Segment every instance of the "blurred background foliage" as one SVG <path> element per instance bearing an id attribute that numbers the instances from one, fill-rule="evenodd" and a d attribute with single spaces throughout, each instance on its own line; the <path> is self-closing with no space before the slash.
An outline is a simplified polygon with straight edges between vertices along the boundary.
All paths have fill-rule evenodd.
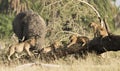
<path id="1" fill-rule="evenodd" d="M 89 36 L 91 31 L 89 31 L 88 24 L 93 21 L 97 22 L 99 21 L 95 12 L 87 5 L 78 1 L 79 0 L 0 0 L 0 36 L 3 37 L 10 37 L 13 32 L 12 29 L 12 22 L 15 16 L 20 12 L 22 12 L 28 10 L 32 10 L 36 12 L 42 16 L 46 22 L 48 29 L 47 37 L 50 37 L 49 40 L 54 40 L 58 37 L 64 34 L 65 33 L 60 33 L 58 32 L 65 31 L 69 31 L 78 33 L 82 35 Z M 102 18 L 106 18 L 108 23 L 111 30 L 112 31 L 114 31 L 115 28 L 113 19 L 117 12 L 118 12 L 118 8 L 114 5 L 116 4 L 112 4 L 111 1 L 114 3 L 116 1 L 114 0 L 84 0 L 92 5 L 97 9 L 100 14 Z M 64 36 L 59 39 L 66 37 Z M 68 36 L 67 34 L 66 36 Z M 55 36 L 57 37 L 54 37 Z"/>

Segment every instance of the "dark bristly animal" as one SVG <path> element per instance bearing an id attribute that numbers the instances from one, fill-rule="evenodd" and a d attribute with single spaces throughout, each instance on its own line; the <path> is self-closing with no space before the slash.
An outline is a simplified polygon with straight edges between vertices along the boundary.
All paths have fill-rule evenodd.
<path id="1" fill-rule="evenodd" d="M 100 54 L 107 51 L 116 51 L 120 50 L 120 36 L 116 35 L 110 35 L 103 38 L 99 37 L 97 37 L 93 39 L 88 43 L 88 47 L 87 48 L 88 52 L 94 52 L 98 54 Z"/>
<path id="2" fill-rule="evenodd" d="M 19 42 L 21 42 L 20 39 L 21 41 L 24 36 L 25 38 L 25 40 L 24 41 L 30 38 L 31 37 L 38 36 L 37 39 L 36 47 L 39 49 L 40 49 L 44 46 L 44 42 L 46 33 L 46 26 L 45 22 L 41 16 L 40 16 L 36 13 L 32 11 L 24 11 L 26 12 L 22 12 L 17 15 L 13 21 L 13 25 L 12 23 L 14 33 L 16 34 L 19 39 Z"/>

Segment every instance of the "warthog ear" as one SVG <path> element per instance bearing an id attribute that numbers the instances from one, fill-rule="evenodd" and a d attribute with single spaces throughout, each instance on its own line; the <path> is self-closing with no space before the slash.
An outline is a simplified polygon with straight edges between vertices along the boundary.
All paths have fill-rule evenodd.
<path id="1" fill-rule="evenodd" d="M 104 28 L 104 24 L 101 24 L 101 28 Z"/>
<path id="2" fill-rule="evenodd" d="M 105 26 L 105 24 L 104 19 L 100 19 L 100 25 L 103 29 Z"/>

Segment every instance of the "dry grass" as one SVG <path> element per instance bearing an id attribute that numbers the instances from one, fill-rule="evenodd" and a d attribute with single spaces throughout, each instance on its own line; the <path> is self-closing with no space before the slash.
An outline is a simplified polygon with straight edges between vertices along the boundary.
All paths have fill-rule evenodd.
<path id="1" fill-rule="evenodd" d="M 7 67 L 2 64 L 0 66 L 0 71 L 119 71 L 120 69 L 119 65 L 120 66 L 119 58 L 120 60 L 120 54 L 119 54 L 120 52 L 108 52 L 109 59 L 108 57 L 104 58 L 100 57 L 101 56 L 97 56 L 94 54 L 90 54 L 84 59 L 78 58 L 80 59 L 75 59 L 75 58 L 71 56 L 72 57 L 68 57 L 64 59 L 61 59 L 54 61 L 47 66 L 48 65 L 43 65 L 43 63 L 41 67 L 41 65 L 30 65 L 24 64 L 24 66 L 20 65 L 22 64 L 18 65 L 14 65 L 10 67 L 8 65 Z M 115 57 L 110 56 L 114 54 L 114 55 L 118 55 Z M 42 63 L 44 62 L 40 62 L 38 63 Z M 52 64 L 54 65 L 51 65 Z"/>
<path id="2" fill-rule="evenodd" d="M 95 53 L 90 53 L 84 58 L 80 58 L 76 59 L 75 60 L 74 55 L 67 56 L 66 58 L 61 58 L 57 60 L 49 62 L 50 63 L 43 61 L 42 61 L 39 59 L 30 60 L 22 59 L 18 60 L 14 60 L 14 62 L 11 62 L 9 63 L 6 57 L 7 57 L 7 52 L 9 44 L 13 44 L 11 43 L 14 42 L 10 39 L 3 39 L 5 40 L 0 40 L 0 46 L 1 44 L 0 53 L 0 71 L 120 71 L 120 61 L 119 63 L 120 57 L 120 51 L 112 52 L 113 51 L 107 52 L 102 54 L 102 57 L 94 54 Z M 31 65 L 30 63 L 34 63 L 35 62 L 40 63 L 36 65 L 36 64 Z M 120 31 L 118 30 L 113 33 L 117 34 Z M 8 42 L 11 41 L 12 41 L 12 42 Z"/>
<path id="3" fill-rule="evenodd" d="M 109 51 L 111 52 L 107 52 L 101 55 L 103 56 L 103 57 L 95 55 L 94 53 L 90 53 L 85 57 L 87 58 L 81 58 L 75 59 L 73 56 L 75 55 L 71 55 L 65 58 L 60 58 L 60 59 L 47 63 L 49 62 L 40 61 L 42 60 L 37 59 L 34 61 L 28 61 L 23 59 L 22 62 L 17 60 L 13 60 L 16 61 L 12 63 L 11 61 L 10 65 L 8 65 L 9 63 L 6 58 L 5 56 L 7 54 L 2 53 L 0 53 L 5 55 L 2 55 L 1 54 L 0 63 L 0 71 L 120 71 L 120 66 L 119 68 L 120 64 L 119 60 L 120 58 L 120 51 L 115 52 Z M 31 65 L 32 62 L 36 62 L 39 64 L 33 64 Z M 2 59 L 4 56 L 4 60 Z"/>
<path id="4" fill-rule="evenodd" d="M 104 58 L 101 57 L 94 54 L 90 54 L 84 58 L 80 58 L 76 59 L 71 55 L 65 58 L 61 58 L 58 60 L 53 61 L 48 63 L 49 62 L 45 62 L 38 59 L 34 59 L 36 60 L 34 61 L 24 59 L 18 60 L 14 60 L 14 62 L 9 63 L 7 59 L 7 54 L 8 46 L 12 44 L 13 44 L 14 41 L 11 39 L 4 39 L 3 41 L 2 36 L 0 42 L 0 71 L 120 71 L 120 61 L 119 63 L 120 57 L 120 52 L 110 52 L 103 54 Z M 67 31 L 62 29 L 69 28 L 73 28 L 69 31 L 72 32 L 78 33 L 82 35 L 87 36 L 90 38 L 92 38 L 93 35 L 91 30 L 90 32 L 88 26 L 89 22 L 94 21 L 98 22 L 97 16 L 96 15 L 93 11 L 93 10 L 88 7 L 87 5 L 81 4 L 75 0 L 65 1 L 59 2 L 55 0 L 50 0 L 50 4 L 46 6 L 43 6 L 42 10 L 38 13 L 46 20 L 48 19 L 48 24 L 47 28 L 51 31 L 49 32 L 48 32 L 46 40 L 46 46 L 50 44 L 56 40 L 61 40 L 65 42 L 66 45 L 69 40 L 68 39 L 71 34 L 69 34 L 61 32 L 62 31 Z M 54 64 L 52 67 L 43 65 L 28 65 L 25 63 L 33 63 L 31 62 L 45 63 L 50 64 Z M 120 30 L 118 30 L 113 33 L 117 34 L 120 33 Z M 76 16 L 73 20 L 72 15 L 76 14 Z M 44 4 L 47 0 L 42 0 L 44 3 L 41 4 Z M 57 17 L 57 12 L 59 12 L 60 10 L 60 15 L 59 13 Z M 68 25 L 67 22 L 67 21 L 69 21 Z M 26 64 L 23 66 L 21 65 Z"/>

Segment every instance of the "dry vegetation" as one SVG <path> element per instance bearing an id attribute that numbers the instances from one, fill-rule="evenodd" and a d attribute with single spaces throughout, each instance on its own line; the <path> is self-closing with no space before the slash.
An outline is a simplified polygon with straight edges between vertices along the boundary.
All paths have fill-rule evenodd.
<path id="1" fill-rule="evenodd" d="M 7 41 L 11 41 L 7 39 L 5 40 L 0 40 L 1 44 L 2 48 L 1 46 L 0 53 L 1 51 L 0 56 L 1 56 L 0 59 L 0 71 L 34 71 L 32 70 L 37 71 L 49 71 L 47 70 L 52 71 L 97 71 L 95 70 L 100 71 L 119 71 L 120 69 L 120 61 L 119 63 L 120 55 L 120 51 L 116 51 L 116 52 L 111 51 L 104 53 L 100 56 L 96 55 L 93 53 L 88 53 L 88 55 L 84 58 L 79 57 L 77 60 L 74 56 L 74 54 L 72 55 L 68 55 L 68 56 L 64 58 L 60 58 L 60 59 L 49 62 L 44 61 L 39 59 L 32 59 L 34 60 L 24 58 L 24 57 L 21 59 L 17 59 L 19 60 L 14 59 L 12 62 L 8 62 L 7 57 L 8 44 L 10 44 L 13 42 L 9 42 Z M 30 65 L 32 64 L 30 63 L 34 63 L 37 62 L 37 64 Z M 117 32 L 119 32 L 118 30 Z"/>
<path id="2" fill-rule="evenodd" d="M 102 58 L 93 54 L 89 54 L 86 58 L 87 59 L 82 59 L 80 58 L 76 60 L 75 58 L 71 56 L 72 57 L 68 57 L 64 59 L 60 59 L 52 62 L 53 63 L 50 63 L 48 64 L 52 66 L 43 65 L 43 64 L 41 65 L 43 66 L 39 65 L 32 65 L 24 64 L 24 66 L 20 64 L 15 65 L 8 67 L 10 66 L 6 66 L 3 64 L 1 64 L 0 70 L 3 71 L 34 71 L 32 70 L 37 71 L 49 71 L 47 70 L 52 71 L 62 71 L 60 70 L 65 71 L 97 71 L 95 70 L 100 71 L 118 71 L 120 70 L 119 66 L 120 64 L 119 60 L 120 58 L 120 54 L 119 54 L 120 52 L 108 52 L 107 56 L 105 57 L 107 58 Z M 39 62 L 41 63 L 45 63 L 43 62 Z M 54 65 L 51 65 L 52 64 Z"/>
<path id="3" fill-rule="evenodd" d="M 28 4 L 31 4 L 31 8 L 34 7 L 35 7 L 33 10 L 39 13 L 45 20 L 47 25 L 48 31 L 46 38 L 46 42 L 45 46 L 47 46 L 54 42 L 55 40 L 62 41 L 65 45 L 68 44 L 69 40 L 68 39 L 72 32 L 89 37 L 90 39 L 94 37 L 93 36 L 92 31 L 89 31 L 88 24 L 92 21 L 98 22 L 97 16 L 96 15 L 92 9 L 86 5 L 78 2 L 79 1 L 73 0 L 59 0 L 61 1 L 55 0 L 36 0 L 34 6 L 32 4 L 34 3 L 30 3 L 30 0 L 28 2 Z M 52 61 L 48 62 L 35 58 L 28 59 L 28 57 L 23 56 L 22 58 L 17 60 L 13 57 L 15 59 L 11 62 L 8 62 L 7 57 L 8 47 L 15 42 L 14 40 L 10 38 L 8 39 L 2 39 L 2 37 L 1 36 L 0 45 L 0 71 L 120 71 L 120 61 L 119 63 L 120 57 L 120 51 L 114 52 L 109 52 L 102 54 L 103 57 L 95 55 L 94 53 L 88 53 L 88 55 L 84 58 L 78 57 L 80 58 L 76 59 L 74 54 L 68 56 L 64 58 L 64 57 L 57 60 Z M 27 63 L 33 63 L 38 61 L 39 64 L 36 65 L 30 65 Z M 120 33 L 120 29 L 116 30 L 118 31 L 112 32 L 115 34 L 119 34 Z M 13 7 L 14 12 L 19 12 L 15 6 L 14 9 Z M 53 66 L 49 66 L 43 65 L 46 64 L 54 64 Z M 22 8 L 22 3 L 19 3 L 19 6 L 21 10 Z M 30 8 L 26 6 L 25 6 L 26 7 L 22 9 Z M 23 1 L 23 6 L 26 5 Z M 89 2 L 89 0 L 84 0 L 87 1 Z M 96 6 L 95 4 L 92 5 Z M 44 63 L 45 64 L 42 64 L 40 63 Z M 26 64 L 23 66 L 21 65 Z M 41 6 L 39 4 L 40 2 Z M 12 0 L 14 1 L 16 0 Z M 92 3 L 91 1 L 90 3 Z"/>

